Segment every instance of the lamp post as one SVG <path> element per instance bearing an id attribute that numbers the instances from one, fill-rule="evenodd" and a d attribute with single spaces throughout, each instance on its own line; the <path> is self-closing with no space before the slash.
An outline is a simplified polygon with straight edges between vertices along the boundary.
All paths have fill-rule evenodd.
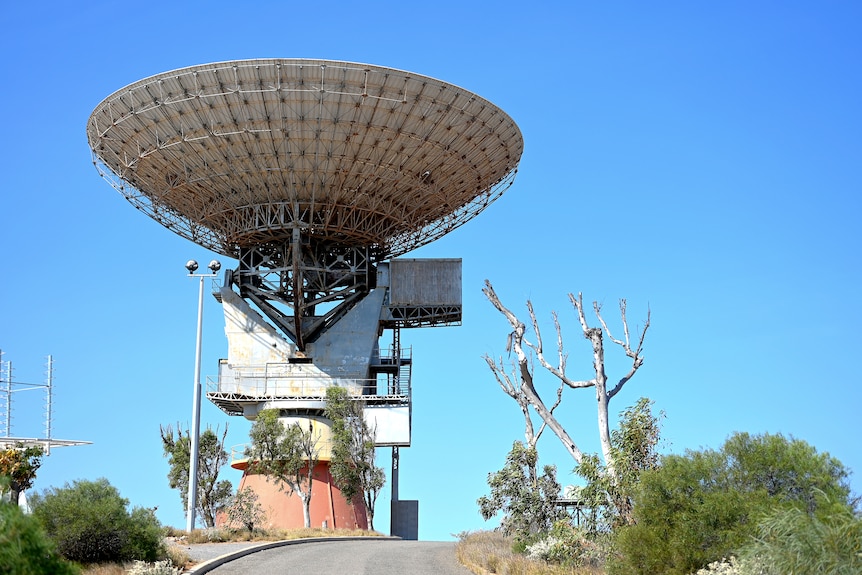
<path id="1" fill-rule="evenodd" d="M 210 274 L 193 274 L 198 268 L 198 263 L 194 260 L 189 260 L 185 266 L 189 273 L 189 277 L 199 278 L 199 288 L 195 364 L 193 391 L 193 407 L 192 418 L 189 473 L 187 503 L 187 522 L 186 529 L 189 534 L 194 529 L 197 500 L 197 483 L 199 452 L 199 431 L 200 425 L 201 391 L 200 375 L 201 365 L 202 330 L 204 279 L 216 277 L 221 265 L 217 260 L 212 260 L 209 264 Z"/>

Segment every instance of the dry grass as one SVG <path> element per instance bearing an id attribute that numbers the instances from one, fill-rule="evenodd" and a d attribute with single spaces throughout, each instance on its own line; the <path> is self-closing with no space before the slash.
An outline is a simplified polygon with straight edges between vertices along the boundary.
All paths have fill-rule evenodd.
<path id="1" fill-rule="evenodd" d="M 586 568 L 576 568 L 549 564 L 544 562 L 530 560 L 526 556 L 512 552 L 512 541 L 498 532 L 490 531 L 482 531 L 470 533 L 462 537 L 456 546 L 456 555 L 459 561 L 474 573 L 478 575 L 492 574 L 511 575 L 603 575 L 604 571 Z"/>
<path id="2" fill-rule="evenodd" d="M 175 545 L 167 544 L 166 547 L 166 558 L 176 567 L 185 568 L 192 565 L 193 563 L 191 559 L 185 550 Z"/>
<path id="3" fill-rule="evenodd" d="M 126 575 L 128 567 L 117 563 L 111 563 L 109 564 L 103 564 L 87 566 L 82 569 L 82 575 Z"/>
<path id="4" fill-rule="evenodd" d="M 378 532 L 353 529 L 329 529 L 311 528 L 289 529 L 266 529 L 256 530 L 252 533 L 244 529 L 215 528 L 217 529 L 195 530 L 190 534 L 183 532 L 169 532 L 168 536 L 185 544 L 193 544 L 227 542 L 258 541 L 275 541 L 312 538 L 345 537 L 350 536 L 382 536 Z"/>
<path id="5" fill-rule="evenodd" d="M 183 549 L 175 544 L 184 545 L 208 543 L 258 541 L 262 542 L 325 537 L 369 536 L 382 536 L 377 532 L 360 530 L 338 529 L 278 529 L 256 530 L 252 534 L 245 530 L 226 529 L 196 530 L 189 535 L 182 531 L 167 527 L 166 534 L 169 543 L 166 545 L 167 557 L 175 566 L 184 568 L 191 567 L 194 563 Z M 125 565 L 120 563 L 107 563 L 82 567 L 82 575 L 126 575 L 132 564 Z"/>

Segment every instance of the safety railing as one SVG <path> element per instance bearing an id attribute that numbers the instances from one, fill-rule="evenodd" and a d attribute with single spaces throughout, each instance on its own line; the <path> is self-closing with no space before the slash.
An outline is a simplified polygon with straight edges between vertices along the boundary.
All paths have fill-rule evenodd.
<path id="1" fill-rule="evenodd" d="M 343 387 L 349 390 L 355 399 L 368 400 L 375 398 L 408 398 L 410 394 L 409 382 L 398 382 L 396 386 L 390 381 L 383 379 L 334 378 L 322 376 L 281 376 L 258 372 L 234 370 L 229 378 L 214 376 L 207 377 L 207 394 L 214 394 L 242 396 L 249 398 L 270 399 L 288 398 L 303 399 L 325 399 L 329 387 Z"/>
<path id="2" fill-rule="evenodd" d="M 230 452 L 230 465 L 233 466 L 239 464 L 247 464 L 250 458 L 247 452 L 251 445 L 250 443 L 245 443 L 232 446 Z M 331 439 L 318 438 L 314 444 L 314 449 L 318 457 L 328 459 L 331 453 L 332 443 Z"/>

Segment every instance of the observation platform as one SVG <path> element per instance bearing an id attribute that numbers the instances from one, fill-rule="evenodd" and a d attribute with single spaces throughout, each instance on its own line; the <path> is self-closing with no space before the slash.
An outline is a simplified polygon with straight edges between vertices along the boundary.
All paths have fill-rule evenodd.
<path id="1" fill-rule="evenodd" d="M 362 402 L 369 407 L 402 407 L 411 405 L 411 358 L 409 352 L 401 357 L 385 356 L 373 358 L 369 368 L 370 378 L 344 378 L 320 371 L 299 375 L 295 371 L 287 375 L 284 368 L 292 364 L 268 364 L 259 366 L 225 369 L 218 377 L 207 376 L 206 394 L 208 399 L 228 415 L 246 415 L 246 409 L 264 403 L 276 403 L 289 407 L 291 411 L 312 413 L 323 411 L 328 388 L 338 386 L 352 391 L 351 398 Z M 222 366 L 227 367 L 222 359 Z"/>
<path id="2" fill-rule="evenodd" d="M 228 385 L 208 377 L 206 397 L 228 415 L 245 415 L 244 407 L 268 402 L 291 403 L 297 410 L 320 411 L 325 407 L 326 388 L 334 386 L 330 378 L 316 378 L 310 377 L 297 388 L 294 381 L 289 385 L 280 386 L 276 383 L 265 382 L 261 385 L 250 388 L 245 386 L 240 387 Z M 355 387 L 363 389 L 364 393 L 360 395 L 353 395 L 352 399 L 363 402 L 368 406 L 407 406 L 410 402 L 410 392 L 409 385 L 400 386 L 396 389 L 376 390 L 377 380 L 353 380 L 340 380 L 341 387 Z"/>
<path id="3" fill-rule="evenodd" d="M 207 398 L 228 415 L 241 416 L 253 420 L 262 409 L 278 409 L 282 418 L 322 418 L 325 410 L 327 393 L 330 388 L 338 387 L 346 390 L 350 398 L 361 405 L 364 419 L 375 432 L 375 446 L 409 446 L 412 420 L 411 375 L 412 368 L 411 349 L 396 345 L 390 348 L 376 348 L 369 354 L 356 356 L 324 353 L 317 357 L 298 355 L 287 357 L 288 361 L 280 361 L 251 365 L 230 365 L 226 359 L 220 360 L 218 377 L 207 377 Z"/>

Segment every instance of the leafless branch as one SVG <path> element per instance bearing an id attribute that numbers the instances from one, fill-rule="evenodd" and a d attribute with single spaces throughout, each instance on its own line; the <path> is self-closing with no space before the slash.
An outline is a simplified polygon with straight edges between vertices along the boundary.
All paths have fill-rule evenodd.
<path id="1" fill-rule="evenodd" d="M 553 319 L 557 336 L 557 340 L 559 359 L 560 371 L 565 373 L 567 355 L 564 351 L 561 326 L 560 325 L 558 316 L 556 312 L 552 312 Z"/>
<path id="2" fill-rule="evenodd" d="M 569 298 L 575 309 L 580 323 L 585 334 L 587 333 L 590 328 L 587 323 L 583 307 L 583 299 L 582 294 L 583 293 L 579 292 L 577 298 L 571 293 L 568 294 Z"/>
<path id="3" fill-rule="evenodd" d="M 543 431 L 545 426 L 544 423 L 537 434 L 535 431 L 529 409 L 530 403 L 526 395 L 508 374 L 505 370 L 502 358 L 497 362 L 489 356 L 485 354 L 484 358 L 495 377 L 501 389 L 519 405 L 525 420 L 525 439 L 530 447 L 534 448 Z"/>
<path id="4" fill-rule="evenodd" d="M 565 388 L 565 384 L 562 381 L 557 389 L 556 400 L 549 410 L 549 413 L 552 414 L 555 410 L 561 403 L 563 389 Z M 537 442 L 538 440 L 549 423 L 543 419 L 538 432 L 534 435 Z"/>
<path id="5" fill-rule="evenodd" d="M 529 300 L 527 304 L 532 326 L 537 340 L 535 345 L 525 341 L 525 345 L 529 346 L 534 352 L 540 364 L 548 371 L 568 386 L 572 388 L 576 388 L 589 387 L 595 384 L 595 380 L 583 381 L 578 381 L 570 379 L 565 373 L 566 365 L 566 355 L 564 351 L 560 324 L 556 312 L 552 314 L 557 335 L 558 357 L 558 366 L 551 366 L 544 356 L 541 334 L 539 324 L 531 302 Z"/>
<path id="6" fill-rule="evenodd" d="M 625 340 L 623 341 L 613 337 L 605 321 L 601 315 L 598 306 L 594 305 L 597 316 L 602 325 L 605 332 L 612 341 L 623 348 L 626 356 L 632 359 L 632 365 L 630 369 L 617 383 L 608 393 L 609 398 L 614 397 L 634 375 L 644 362 L 642 353 L 645 336 L 650 324 L 650 311 L 648 308 L 647 318 L 640 335 L 636 349 L 632 349 L 630 343 L 630 333 L 626 315 L 627 303 L 625 299 L 620 299 L 620 306 L 621 319 L 623 324 Z"/>
<path id="7" fill-rule="evenodd" d="M 599 397 L 605 395 L 606 376 L 604 362 L 604 353 L 602 329 L 591 327 L 587 321 L 584 310 L 582 293 L 579 292 L 577 297 L 570 293 L 569 298 L 576 311 L 585 338 L 589 340 L 593 349 L 595 377 L 592 381 L 592 385 L 596 388 L 596 392 Z M 593 307 L 601 322 L 600 311 L 601 307 L 597 302 L 593 302 Z"/>
<path id="8" fill-rule="evenodd" d="M 568 434 L 565 429 L 556 419 L 553 413 L 547 408 L 535 388 L 529 358 L 524 349 L 524 345 L 535 351 L 542 348 L 539 343 L 532 345 L 525 340 L 526 325 L 501 303 L 490 282 L 486 280 L 483 292 L 494 307 L 504 315 L 513 329 L 509 337 L 512 351 L 516 354 L 520 383 L 520 392 L 542 419 L 545 425 L 551 428 L 578 464 L 583 457 L 581 451 Z M 559 404 L 562 391 L 560 390 L 554 408 Z M 543 357 L 539 359 L 543 366 L 549 366 Z M 534 315 L 531 311 L 531 320 L 536 322 Z M 498 375 L 498 382 L 506 377 Z M 491 361 L 488 366 L 494 365 L 496 369 L 496 363 Z M 557 369 L 551 368 L 552 373 Z"/>

